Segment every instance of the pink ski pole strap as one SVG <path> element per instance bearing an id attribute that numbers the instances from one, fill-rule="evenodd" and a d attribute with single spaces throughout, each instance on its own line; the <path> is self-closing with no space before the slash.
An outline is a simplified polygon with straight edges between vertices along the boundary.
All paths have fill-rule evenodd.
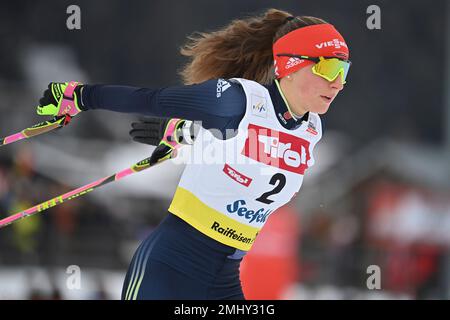
<path id="1" fill-rule="evenodd" d="M 179 142 L 178 140 L 176 131 L 181 124 L 185 121 L 177 118 L 174 118 L 170 119 L 166 127 L 162 141 L 169 145 L 173 148 L 175 148 L 179 147 Z"/>
<path id="2" fill-rule="evenodd" d="M 64 114 L 67 114 L 71 116 L 74 116 L 80 112 L 81 110 L 77 107 L 74 95 L 74 91 L 77 86 L 79 83 L 75 81 L 70 81 L 65 89 L 64 93 L 63 94 L 63 98 L 61 102 L 61 106 L 59 111 L 58 116 L 60 116 Z"/>

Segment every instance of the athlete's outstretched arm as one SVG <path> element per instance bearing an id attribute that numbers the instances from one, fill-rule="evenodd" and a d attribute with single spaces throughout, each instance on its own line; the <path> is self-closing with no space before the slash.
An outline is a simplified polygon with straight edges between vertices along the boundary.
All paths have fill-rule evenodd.
<path id="1" fill-rule="evenodd" d="M 82 108 L 86 110 L 101 109 L 126 113 L 133 113 L 151 116 L 170 118 L 178 118 L 202 121 L 202 126 L 207 129 L 216 128 L 221 130 L 228 129 L 236 129 L 245 112 L 246 104 L 245 94 L 240 84 L 216 79 L 194 85 L 169 87 L 157 89 L 141 88 L 127 86 L 105 85 L 84 85 L 82 91 Z"/>

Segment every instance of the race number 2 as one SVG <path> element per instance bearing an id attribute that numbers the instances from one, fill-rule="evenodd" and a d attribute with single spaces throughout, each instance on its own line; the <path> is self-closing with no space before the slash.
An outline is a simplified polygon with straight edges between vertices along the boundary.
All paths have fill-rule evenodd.
<path id="1" fill-rule="evenodd" d="M 256 200 L 266 204 L 270 204 L 275 201 L 268 198 L 268 197 L 276 194 L 282 191 L 282 190 L 286 184 L 286 176 L 281 173 L 277 173 L 271 177 L 269 184 L 274 185 L 276 185 L 275 188 L 270 191 L 264 193 L 259 197 Z"/>

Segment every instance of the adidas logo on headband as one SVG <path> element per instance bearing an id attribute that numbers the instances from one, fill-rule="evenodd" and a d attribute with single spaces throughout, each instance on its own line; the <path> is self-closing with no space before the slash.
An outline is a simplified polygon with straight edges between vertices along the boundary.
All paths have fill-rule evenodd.
<path id="1" fill-rule="evenodd" d="M 289 69 L 303 62 L 304 60 L 294 57 L 293 57 L 289 58 L 289 59 L 286 64 L 285 69 Z"/>

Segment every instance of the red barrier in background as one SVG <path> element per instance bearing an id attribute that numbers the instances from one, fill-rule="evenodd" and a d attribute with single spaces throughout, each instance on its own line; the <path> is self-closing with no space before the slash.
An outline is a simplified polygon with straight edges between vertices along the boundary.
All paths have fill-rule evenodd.
<path id="1" fill-rule="evenodd" d="M 288 206 L 284 206 L 273 213 L 255 241 L 253 247 L 245 257 L 241 265 L 241 280 L 245 297 L 249 299 L 263 300 L 267 299 L 274 300 L 282 299 L 286 290 L 292 285 L 297 282 L 299 273 L 299 262 L 298 258 L 299 254 L 300 237 L 299 216 L 293 209 Z"/>

